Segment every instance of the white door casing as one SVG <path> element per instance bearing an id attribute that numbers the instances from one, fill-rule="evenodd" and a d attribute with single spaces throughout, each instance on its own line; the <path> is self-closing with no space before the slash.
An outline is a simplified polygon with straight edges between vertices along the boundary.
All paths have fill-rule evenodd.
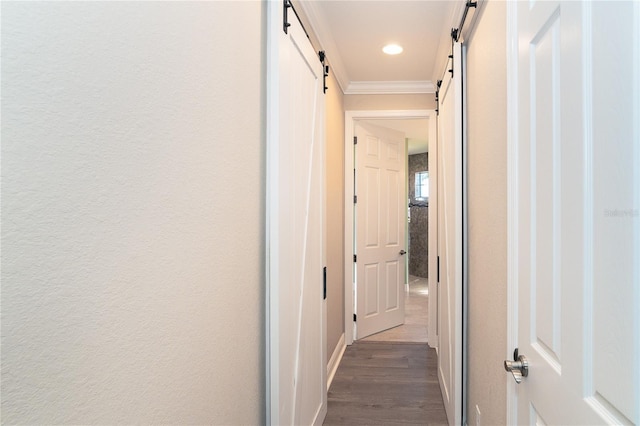
<path id="1" fill-rule="evenodd" d="M 406 227 L 406 146 L 404 133 L 360 121 L 356 126 L 356 194 L 358 201 L 355 206 L 356 214 L 356 311 L 357 315 L 356 330 L 357 339 L 403 324 L 405 319 L 404 301 L 406 280 L 405 273 L 406 254 L 400 253 L 405 251 Z"/>
<path id="2" fill-rule="evenodd" d="M 440 266 L 440 278 L 438 290 L 438 322 L 439 326 L 438 363 L 438 377 L 448 419 L 450 425 L 459 425 L 462 421 L 462 363 L 463 337 L 462 333 L 463 319 L 463 207 L 462 203 L 463 185 L 463 167 L 462 86 L 462 51 L 460 42 L 453 45 L 453 63 L 449 68 L 454 70 L 453 75 L 447 71 L 440 87 L 439 94 L 438 138 L 438 251 Z"/>
<path id="3" fill-rule="evenodd" d="M 283 30 L 283 2 L 269 1 L 267 5 L 268 20 L 267 169 L 267 255 L 266 259 L 267 295 L 267 424 L 322 424 L 326 413 L 327 402 L 326 357 L 326 305 L 323 299 L 324 231 L 324 116 L 323 67 L 296 16 L 290 10 L 287 35 Z"/>
<path id="4" fill-rule="evenodd" d="M 507 373 L 509 402 L 508 421 L 513 424 L 640 424 L 640 83 L 640 2 L 545 1 L 529 4 L 514 2 L 508 5 L 509 35 L 509 176 L 509 337 L 508 358 L 515 347 L 529 360 L 529 374 L 518 386 Z"/>

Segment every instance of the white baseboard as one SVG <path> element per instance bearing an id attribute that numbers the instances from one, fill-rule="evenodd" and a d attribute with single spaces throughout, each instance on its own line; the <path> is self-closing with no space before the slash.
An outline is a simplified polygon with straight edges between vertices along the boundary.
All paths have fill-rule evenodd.
<path id="1" fill-rule="evenodd" d="M 332 355 L 330 359 L 327 366 L 327 390 L 329 389 L 343 355 L 346 348 L 345 340 L 345 336 L 343 332 L 340 338 Z"/>

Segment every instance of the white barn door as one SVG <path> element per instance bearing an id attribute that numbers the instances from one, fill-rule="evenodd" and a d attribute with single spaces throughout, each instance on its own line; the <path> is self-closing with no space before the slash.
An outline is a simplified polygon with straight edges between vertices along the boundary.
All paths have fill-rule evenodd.
<path id="1" fill-rule="evenodd" d="M 438 245 L 439 267 L 438 314 L 439 333 L 438 354 L 438 377 L 448 419 L 450 425 L 459 425 L 462 421 L 462 407 L 463 293 L 463 140 L 462 113 L 462 51 L 460 43 L 454 43 L 453 60 L 454 74 L 446 73 L 439 90 L 438 143 Z"/>
<path id="2" fill-rule="evenodd" d="M 269 24 L 269 66 L 267 120 L 268 126 L 267 169 L 267 318 L 268 322 L 267 337 L 267 423 L 277 425 L 308 425 L 321 424 L 326 414 L 327 399 L 326 358 L 326 305 L 323 298 L 324 232 L 324 116 L 323 67 L 295 14 L 289 8 L 287 34 L 283 29 L 283 4 L 279 2 L 268 2 Z"/>
<path id="3" fill-rule="evenodd" d="M 356 192 L 358 201 L 355 207 L 356 211 L 356 335 L 357 339 L 403 324 L 405 320 L 405 278 L 406 200 L 405 196 L 406 162 L 406 146 L 404 133 L 366 123 L 359 123 L 354 126 L 358 143 L 355 148 L 356 154 Z"/>
<path id="4" fill-rule="evenodd" d="M 518 355 L 527 358 L 528 374 L 518 385 L 508 372 L 511 424 L 640 424 L 640 2 L 548 1 L 510 4 L 509 15 L 517 25 L 510 38 L 518 53 L 513 70 L 516 115 L 511 120 L 514 140 L 510 142 L 513 157 L 510 217 L 512 222 L 510 259 L 512 300 L 516 301 L 510 326 L 516 336 L 508 352 L 518 347 Z"/>

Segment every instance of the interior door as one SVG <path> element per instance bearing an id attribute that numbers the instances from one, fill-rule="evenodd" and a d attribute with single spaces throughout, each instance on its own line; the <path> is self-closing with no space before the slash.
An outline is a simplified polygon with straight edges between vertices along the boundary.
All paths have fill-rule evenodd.
<path id="1" fill-rule="evenodd" d="M 403 324 L 405 317 L 404 302 L 406 277 L 405 276 L 405 231 L 407 200 L 405 196 L 406 162 L 406 149 L 404 133 L 365 123 L 357 123 L 355 133 L 357 138 L 356 151 L 356 190 L 357 202 L 355 206 L 356 213 L 356 338 L 361 338 Z"/>
<path id="2" fill-rule="evenodd" d="M 516 412 L 511 414 L 517 424 L 640 424 L 640 345 L 640 86 L 640 2 L 585 2 L 545 1 L 512 4 L 511 16 L 517 19 L 517 97 L 517 171 L 516 244 L 512 253 L 517 280 L 517 347 L 528 363 L 528 374 L 518 385 L 510 378 Z M 510 364 L 517 376 L 525 366 Z"/>
<path id="3" fill-rule="evenodd" d="M 463 319 L 463 243 L 462 220 L 463 168 L 462 157 L 463 141 L 462 130 L 462 52 L 460 43 L 455 43 L 453 49 L 453 59 L 449 64 L 454 73 L 447 72 L 439 90 L 438 143 L 438 236 L 439 275 L 438 308 L 439 341 L 438 348 L 438 378 L 450 426 L 462 424 L 462 353 L 463 337 L 462 333 Z"/>
<path id="4" fill-rule="evenodd" d="M 278 114 L 276 124 L 269 127 L 268 189 L 268 251 L 267 255 L 269 287 L 269 336 L 267 352 L 269 369 L 267 378 L 269 387 L 268 424 L 307 425 L 322 424 L 327 408 L 326 349 L 326 307 L 323 297 L 324 234 L 324 105 L 322 64 L 295 15 L 289 8 L 287 33 L 283 29 L 283 6 L 281 2 L 268 2 L 271 34 L 277 42 L 271 44 L 271 69 L 277 70 L 277 74 L 270 74 L 270 103 L 268 114 Z M 241 208 L 261 208 L 257 206 L 245 205 Z"/>

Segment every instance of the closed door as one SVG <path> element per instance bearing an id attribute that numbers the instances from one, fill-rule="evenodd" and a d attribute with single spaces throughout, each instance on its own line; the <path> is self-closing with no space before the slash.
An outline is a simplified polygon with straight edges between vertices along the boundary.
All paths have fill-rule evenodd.
<path id="1" fill-rule="evenodd" d="M 525 365 L 510 364 L 515 374 L 510 380 L 511 421 L 520 424 L 640 424 L 640 382 L 640 94 L 640 4 L 636 2 L 580 2 L 547 1 L 509 4 L 510 16 L 518 23 L 513 38 L 517 50 L 517 100 L 517 113 L 511 124 L 517 127 L 517 137 L 512 146 L 515 151 L 513 205 L 513 244 L 510 256 L 514 280 L 511 290 L 517 301 L 512 329 L 518 334 L 513 346 L 528 364 L 527 377 L 518 377 Z"/>
<path id="2" fill-rule="evenodd" d="M 450 69 L 454 70 L 453 74 L 447 72 L 439 89 L 438 146 L 438 239 L 439 274 L 438 299 L 438 378 L 450 426 L 461 424 L 462 414 L 462 353 L 463 337 L 462 333 L 463 317 L 463 273 L 462 269 L 463 241 L 462 223 L 463 214 L 462 195 L 463 197 L 462 129 L 462 52 L 460 43 L 455 43 L 453 49 L 453 60 L 449 62 Z"/>
<path id="3" fill-rule="evenodd" d="M 405 232 L 407 199 L 405 194 L 406 164 L 406 147 L 403 133 L 370 124 L 358 123 L 355 132 L 357 138 L 356 151 L 356 257 L 356 338 L 361 338 L 403 324 L 405 316 L 404 306 L 405 268 Z"/>
<path id="4" fill-rule="evenodd" d="M 323 297 L 324 234 L 324 116 L 323 73 L 322 65 L 294 13 L 289 8 L 287 33 L 283 31 L 283 3 L 268 1 L 271 35 L 278 43 L 271 42 L 278 74 L 272 75 L 271 88 L 277 88 L 277 93 L 270 93 L 269 115 L 278 113 L 276 125 L 270 121 L 268 156 L 268 229 L 269 337 L 266 355 L 269 363 L 268 388 L 270 399 L 268 407 L 268 424 L 303 425 L 322 424 L 327 408 L 326 347 L 326 307 Z M 240 208 L 261 208 L 240 202 Z"/>

